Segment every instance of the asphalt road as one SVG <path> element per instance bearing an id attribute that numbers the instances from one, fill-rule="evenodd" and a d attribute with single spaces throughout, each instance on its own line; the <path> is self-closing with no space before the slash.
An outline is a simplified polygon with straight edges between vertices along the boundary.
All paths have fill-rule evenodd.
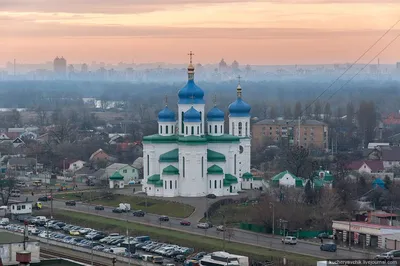
<path id="1" fill-rule="evenodd" d="M 281 242 L 281 238 L 268 235 L 259 234 L 235 229 L 230 239 L 235 242 L 245 243 L 288 252 L 295 253 L 329 259 L 346 259 L 366 258 L 374 256 L 376 254 L 368 254 L 355 251 L 350 251 L 346 249 L 340 249 L 335 253 L 325 252 L 319 250 L 319 244 L 304 242 L 300 242 L 296 245 L 283 245 Z M 159 226 L 164 228 L 184 231 L 190 233 L 220 238 L 223 239 L 223 233 L 217 231 L 214 227 L 207 230 L 197 228 L 195 224 L 188 226 L 183 226 L 179 224 L 182 219 L 170 218 L 170 222 L 159 222 L 159 215 L 150 214 L 146 214 L 145 217 L 135 217 L 130 213 L 117 214 L 112 212 L 113 207 L 105 207 L 105 210 L 101 211 L 97 211 L 94 209 L 95 205 L 85 204 L 78 202 L 76 206 L 66 206 L 64 201 L 55 200 L 53 203 L 53 209 L 69 209 L 106 217 L 125 219 L 155 226 Z M 50 202 L 43 202 L 44 206 L 50 207 Z M 29 197 L 29 200 L 36 201 L 38 197 Z M 227 241 L 229 237 L 226 232 L 225 236 Z"/>

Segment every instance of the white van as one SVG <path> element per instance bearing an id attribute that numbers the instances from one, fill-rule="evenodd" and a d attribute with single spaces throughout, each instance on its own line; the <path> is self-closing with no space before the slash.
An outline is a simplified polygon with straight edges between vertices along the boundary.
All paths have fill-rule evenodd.
<path id="1" fill-rule="evenodd" d="M 118 247 L 113 247 L 111 248 L 110 249 L 110 253 L 118 255 L 124 255 L 127 251 L 127 249 L 126 248 Z"/>
<path id="2" fill-rule="evenodd" d="M 142 255 L 141 257 L 143 261 L 150 262 L 154 261 L 153 260 L 153 255 Z"/>
<path id="3" fill-rule="evenodd" d="M 282 243 L 285 244 L 296 245 L 297 243 L 297 238 L 292 236 L 286 236 L 286 237 L 282 239 Z"/>

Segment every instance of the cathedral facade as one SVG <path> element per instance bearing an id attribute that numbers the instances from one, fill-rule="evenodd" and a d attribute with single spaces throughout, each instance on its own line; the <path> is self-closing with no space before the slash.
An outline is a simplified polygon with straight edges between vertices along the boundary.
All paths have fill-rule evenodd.
<path id="1" fill-rule="evenodd" d="M 217 107 L 214 100 L 214 107 L 206 113 L 205 110 L 204 91 L 194 83 L 194 67 L 192 63 L 192 53 L 190 53 L 190 63 L 188 67 L 188 83 L 178 92 L 178 115 L 166 106 L 158 113 L 158 134 L 143 137 L 143 170 L 144 176 L 143 189 L 149 196 L 172 197 L 180 196 L 185 197 L 200 197 L 212 194 L 218 196 L 233 195 L 242 189 L 247 188 L 246 181 L 252 180 L 250 172 L 251 141 L 250 126 L 250 112 L 251 108 L 242 98 L 242 89 L 239 82 L 236 92 L 238 99 L 229 105 L 229 128 L 225 130 L 224 121 L 224 112 Z M 226 130 L 230 134 L 225 134 Z"/>

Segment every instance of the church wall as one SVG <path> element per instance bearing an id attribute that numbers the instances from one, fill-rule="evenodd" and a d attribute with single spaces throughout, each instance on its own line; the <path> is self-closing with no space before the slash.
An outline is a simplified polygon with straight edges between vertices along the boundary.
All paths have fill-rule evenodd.
<path id="1" fill-rule="evenodd" d="M 242 139 L 240 140 L 240 144 L 243 148 L 243 152 L 242 153 L 238 152 L 238 159 L 240 163 L 238 164 L 239 170 L 239 174 L 237 175 L 238 179 L 239 177 L 241 178 L 244 173 L 249 172 L 250 174 L 251 166 L 251 160 L 250 162 L 251 154 L 251 140 L 249 139 Z"/>
<path id="2" fill-rule="evenodd" d="M 164 175 L 163 174 L 162 179 L 164 183 L 163 188 L 163 196 L 166 197 L 172 197 L 179 196 L 179 181 L 178 183 L 179 178 L 178 175 Z"/>
<path id="3" fill-rule="evenodd" d="M 207 185 L 208 193 L 206 194 L 213 194 L 217 196 L 224 196 L 223 189 L 224 191 L 223 182 L 224 175 L 208 175 L 208 181 Z"/>
<path id="4" fill-rule="evenodd" d="M 159 157 L 163 154 L 175 149 L 179 146 L 175 143 L 167 143 L 165 144 L 144 144 L 143 147 L 143 168 L 144 178 L 146 178 L 152 175 L 157 174 L 161 174 L 162 170 L 163 169 L 160 169 Z M 148 157 L 150 160 L 149 165 L 147 165 L 147 161 Z"/>

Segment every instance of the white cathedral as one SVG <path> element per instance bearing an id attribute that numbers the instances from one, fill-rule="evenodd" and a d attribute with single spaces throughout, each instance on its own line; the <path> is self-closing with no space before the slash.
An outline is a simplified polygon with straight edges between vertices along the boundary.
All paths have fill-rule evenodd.
<path id="1" fill-rule="evenodd" d="M 192 63 L 192 53 L 190 53 L 190 63 L 188 67 L 188 83 L 179 91 L 178 112 L 177 120 L 175 114 L 167 105 L 158 113 L 158 134 L 143 137 L 143 168 L 144 174 L 143 189 L 149 196 L 170 197 L 180 196 L 185 197 L 200 197 L 212 194 L 219 196 L 233 195 L 243 189 L 253 187 L 250 183 L 253 179 L 250 172 L 251 141 L 250 128 L 250 105 L 243 101 L 240 81 L 237 90 L 237 99 L 229 105 L 229 134 L 225 134 L 224 121 L 224 112 L 215 106 L 205 115 L 204 91 L 194 83 L 194 67 Z"/>

